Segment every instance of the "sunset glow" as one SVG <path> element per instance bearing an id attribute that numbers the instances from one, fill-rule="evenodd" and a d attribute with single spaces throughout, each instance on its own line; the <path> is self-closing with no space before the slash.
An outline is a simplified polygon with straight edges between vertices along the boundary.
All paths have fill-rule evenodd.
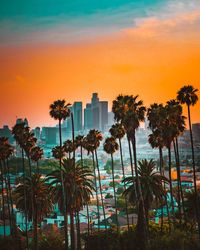
<path id="1" fill-rule="evenodd" d="M 177 8 L 173 8 L 173 1 L 166 1 L 164 5 L 153 2 L 144 10 L 147 14 L 131 12 L 131 5 L 128 0 L 126 5 L 112 6 L 109 14 L 109 9 L 96 9 L 92 14 L 78 15 L 77 19 L 68 13 L 55 17 L 62 21 L 56 22 L 52 16 L 49 25 L 37 28 L 36 20 L 40 23 L 41 17 L 35 18 L 34 22 L 29 20 L 31 24 L 21 24 L 24 20 L 16 13 L 11 16 L 5 16 L 0 11 L 0 34 L 0 89 L 1 93 L 0 104 L 0 127 L 4 124 L 14 125 L 16 117 L 27 117 L 31 126 L 54 124 L 48 113 L 50 103 L 59 98 L 65 98 L 68 102 L 81 101 L 85 104 L 91 97 L 91 92 L 98 92 L 102 100 L 109 100 L 110 108 L 113 99 L 119 94 L 138 94 L 146 106 L 155 102 L 163 102 L 176 97 L 176 93 L 184 84 L 191 84 L 200 90 L 200 2 L 195 0 L 189 1 L 177 0 Z M 192 110 L 193 122 L 200 122 L 200 101 Z M 69 14 L 69 20 L 64 18 Z M 25 16 L 25 9 L 21 16 Z M 143 5 L 138 7 L 142 9 Z"/>

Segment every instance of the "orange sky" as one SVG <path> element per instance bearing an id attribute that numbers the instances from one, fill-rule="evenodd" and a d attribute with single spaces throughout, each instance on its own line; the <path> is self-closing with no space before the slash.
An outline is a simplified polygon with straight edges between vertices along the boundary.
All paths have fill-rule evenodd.
<path id="1" fill-rule="evenodd" d="M 0 126 L 6 124 L 13 125 L 17 116 L 20 117 L 27 117 L 31 126 L 55 124 L 49 116 L 49 104 L 53 101 L 59 98 L 65 98 L 68 102 L 81 101 L 86 102 L 90 100 L 92 92 L 99 92 L 100 99 L 112 101 L 119 93 L 128 94 L 139 94 L 145 105 L 155 102 L 163 102 L 176 97 L 177 90 L 185 84 L 191 84 L 200 89 L 200 25 L 197 21 L 200 16 L 200 12 L 196 11 L 186 16 L 184 15 L 168 20 L 161 20 L 150 18 L 140 22 L 137 26 L 132 28 L 121 30 L 117 33 L 84 41 L 74 44 L 25 44 L 17 46 L 8 46 L 0 47 L 0 91 L 1 95 L 0 102 Z M 200 100 L 197 105 L 192 109 L 192 117 L 193 122 L 200 122 Z"/>

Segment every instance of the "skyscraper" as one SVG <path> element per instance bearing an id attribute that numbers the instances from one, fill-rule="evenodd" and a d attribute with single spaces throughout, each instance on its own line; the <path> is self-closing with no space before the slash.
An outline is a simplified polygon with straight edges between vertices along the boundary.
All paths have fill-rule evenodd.
<path id="1" fill-rule="evenodd" d="M 101 131 L 105 131 L 106 127 L 108 123 L 108 102 L 106 101 L 100 101 L 99 104 L 99 128 Z"/>
<path id="2" fill-rule="evenodd" d="M 82 117 L 82 102 L 74 102 L 72 110 L 74 117 L 74 128 L 76 132 L 79 131 L 81 131 L 83 126 Z"/>
<path id="3" fill-rule="evenodd" d="M 87 130 L 91 129 L 93 127 L 93 123 L 92 110 L 91 104 L 87 103 L 86 106 L 86 108 L 84 110 L 84 129 Z"/>

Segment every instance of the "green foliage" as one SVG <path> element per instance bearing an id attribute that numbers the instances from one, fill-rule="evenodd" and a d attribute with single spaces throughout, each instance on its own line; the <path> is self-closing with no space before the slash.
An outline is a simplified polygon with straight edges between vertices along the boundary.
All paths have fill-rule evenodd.
<path id="1" fill-rule="evenodd" d="M 105 199 L 114 198 L 112 197 L 114 196 L 109 193 L 107 193 L 105 197 Z"/>
<path id="2" fill-rule="evenodd" d="M 10 236 L 8 236 L 4 238 L 1 235 L 0 240 L 0 249 L 3 250 L 19 250 L 20 248 L 20 242 L 19 242 L 15 239 Z"/>
<path id="3" fill-rule="evenodd" d="M 53 232 L 47 235 L 43 235 L 41 238 L 38 243 L 38 250 L 62 250 L 66 249 L 64 247 L 64 242 L 63 238 L 60 234 Z"/>
<path id="4" fill-rule="evenodd" d="M 198 239 L 198 235 L 187 233 L 183 231 L 179 230 L 175 230 L 170 235 L 168 226 L 164 224 L 162 233 L 159 225 L 151 223 L 149 229 L 149 234 L 150 238 L 148 243 L 145 249 L 148 250 L 196 250 L 200 250 L 200 240 Z M 137 238 L 137 233 L 135 227 L 131 227 L 129 231 L 122 231 L 118 234 L 115 229 L 109 230 L 107 237 L 105 232 L 99 232 L 101 233 L 96 232 L 88 237 L 86 235 L 83 237 L 87 247 L 85 248 L 88 250 L 96 249 L 100 250 L 122 250 L 120 249 L 127 250 L 143 250 L 144 248 L 142 247 L 144 239 Z"/>

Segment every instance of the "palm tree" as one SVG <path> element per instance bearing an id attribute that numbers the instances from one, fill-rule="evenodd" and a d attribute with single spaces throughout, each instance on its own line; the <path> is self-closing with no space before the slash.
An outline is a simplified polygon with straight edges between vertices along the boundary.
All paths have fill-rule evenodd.
<path id="1" fill-rule="evenodd" d="M 81 159 L 81 165 L 83 168 L 83 151 L 84 141 L 84 137 L 83 135 L 79 135 L 75 137 L 75 142 L 74 142 L 77 148 L 80 147 Z M 80 217 L 78 212 L 77 215 L 77 226 L 78 244 L 77 248 L 80 249 L 81 245 L 80 228 Z M 90 231 L 90 219 L 88 203 L 86 204 L 87 214 L 87 221 L 88 219 L 87 224 L 88 224 L 87 229 L 87 233 L 89 237 Z"/>
<path id="2" fill-rule="evenodd" d="M 25 182 L 22 180 L 16 188 L 15 192 L 15 196 L 16 208 L 23 212 L 27 211 L 29 221 L 31 221 L 33 217 L 34 239 L 34 248 L 37 249 L 38 239 L 37 234 L 37 230 L 38 224 L 42 221 L 44 217 L 50 214 L 53 208 L 52 197 L 49 187 L 46 183 L 46 179 L 41 178 L 41 175 L 37 174 L 35 174 L 30 177 L 25 177 Z M 28 197 L 32 195 L 33 193 L 33 198 L 34 210 L 32 204 L 32 203 L 33 202 L 28 199 L 25 199 L 24 190 L 25 187 L 25 190 Z M 26 207 L 25 204 L 25 200 L 26 200 Z"/>
<path id="3" fill-rule="evenodd" d="M 62 139 L 61 124 L 62 120 L 64 120 L 68 117 L 69 117 L 71 112 L 70 111 L 69 107 L 72 105 L 68 103 L 67 105 L 65 102 L 65 100 L 56 100 L 58 101 L 54 101 L 50 106 L 50 116 L 59 122 L 59 131 L 60 149 L 62 146 Z M 61 163 L 62 159 L 61 157 L 59 158 L 60 170 L 61 184 L 62 190 L 62 194 L 64 201 L 64 217 L 65 235 L 65 249 L 67 250 L 68 248 L 68 236 L 67 217 L 67 204 L 64 186 L 63 173 L 62 168 L 61 170 L 62 165 Z"/>
<path id="4" fill-rule="evenodd" d="M 82 210 L 84 206 L 88 203 L 92 195 L 92 191 L 95 190 L 93 186 L 93 182 L 92 180 L 93 176 L 89 168 L 85 166 L 83 168 L 80 164 L 75 164 L 75 170 L 74 167 L 74 159 L 64 159 L 62 163 L 64 182 L 66 192 L 67 200 L 67 208 L 70 214 L 70 218 L 71 222 L 70 224 L 71 228 L 71 247 L 73 250 L 75 246 L 74 229 L 74 214 Z M 52 180 L 51 185 L 53 189 L 55 202 L 57 202 L 61 211 L 65 210 L 62 197 L 62 192 L 60 175 L 59 171 L 53 171 L 48 177 L 49 180 Z"/>
<path id="5" fill-rule="evenodd" d="M 136 182 L 133 183 L 136 185 L 135 191 L 141 201 L 141 205 L 143 210 L 143 214 L 144 218 L 142 219 L 141 224 L 143 227 L 137 228 L 141 230 L 142 231 L 138 232 L 143 234 L 145 239 L 147 239 L 147 226 L 145 216 L 145 210 L 143 198 L 141 189 L 140 180 L 138 174 L 137 160 L 136 145 L 136 140 L 135 133 L 137 128 L 139 127 L 140 123 L 144 121 L 144 117 L 146 109 L 143 105 L 143 101 L 139 100 L 136 99 L 138 99 L 138 95 L 134 96 L 130 95 L 120 95 L 113 101 L 112 112 L 113 110 L 115 120 L 123 125 L 127 134 L 128 140 L 128 142 L 131 142 L 133 153 L 134 162 L 135 168 Z M 132 177 L 134 180 L 133 170 L 132 168 Z M 129 150 L 130 148 L 130 143 L 129 145 Z M 131 157 L 131 153 L 130 151 L 130 155 Z"/>
<path id="6" fill-rule="evenodd" d="M 196 194 L 196 209 L 198 226 L 199 236 L 200 234 L 200 216 L 199 201 L 197 193 L 196 174 L 195 164 L 194 149 L 193 138 L 191 120 L 190 107 L 195 105 L 197 103 L 198 99 L 197 93 L 198 89 L 196 89 L 191 85 L 186 85 L 188 86 L 183 86 L 177 93 L 177 99 L 181 104 L 185 104 L 187 105 L 188 117 L 190 134 L 190 138 L 192 154 L 192 162 L 193 174 L 194 190 Z"/>
<path id="7" fill-rule="evenodd" d="M 41 148 L 37 146 L 36 146 L 32 148 L 30 152 L 30 156 L 31 160 L 34 160 L 32 161 L 36 162 L 37 166 L 37 173 L 38 175 L 40 171 L 39 170 L 39 163 L 38 163 L 39 161 L 42 157 L 44 153 L 42 148 Z"/>
<path id="8" fill-rule="evenodd" d="M 88 134 L 84 139 L 83 143 L 83 147 L 87 150 L 89 156 L 90 153 L 92 153 L 93 171 L 94 181 L 96 193 L 96 200 L 97 206 L 98 222 L 98 231 L 100 231 L 100 215 L 99 204 L 98 191 L 97 182 L 96 171 L 96 167 L 94 155 L 94 146 L 92 142 L 91 142 Z"/>
<path id="9" fill-rule="evenodd" d="M 2 188 L 2 193 L 3 209 L 4 229 L 4 236 L 5 234 L 5 207 L 3 191 L 3 183 L 5 178 L 6 191 L 7 197 L 7 202 L 9 214 L 9 218 L 11 233 L 11 234 L 15 233 L 13 231 L 15 226 L 14 217 L 13 202 L 11 192 L 10 178 L 10 174 L 8 162 L 8 158 L 13 154 L 14 149 L 9 143 L 8 138 L 4 137 L 0 137 L 0 160 L 1 170 Z"/>
<path id="10" fill-rule="evenodd" d="M 192 190 L 191 190 L 187 192 L 185 192 L 185 198 L 186 200 L 185 205 L 187 216 L 192 222 L 196 222 L 197 220 L 196 205 L 195 206 L 196 200 L 196 194 L 193 188 Z M 197 189 L 198 200 L 199 198 L 200 200 L 200 189 Z"/>
<path id="11" fill-rule="evenodd" d="M 68 158 L 71 159 L 71 153 L 75 152 L 73 151 L 76 150 L 77 146 L 76 145 L 73 141 L 69 140 L 66 140 L 63 144 L 63 146 L 65 150 L 65 151 L 68 155 Z"/>
<path id="12" fill-rule="evenodd" d="M 156 171 L 156 165 L 154 161 L 152 160 L 148 161 L 145 159 L 146 160 L 139 161 L 138 174 L 138 176 L 140 180 L 142 192 L 144 200 L 144 202 L 147 224 L 148 222 L 148 216 L 151 205 L 154 199 L 159 202 L 163 204 L 163 200 L 166 195 L 166 190 L 165 190 L 163 185 L 164 183 L 168 183 L 168 179 L 167 178 Z M 124 191 L 124 195 L 128 198 L 130 202 L 139 203 L 139 212 L 138 217 L 144 218 L 142 214 L 143 212 L 141 201 L 141 200 L 136 198 L 135 193 L 135 187 L 134 182 L 138 181 L 137 180 L 136 177 L 132 178 L 133 177 L 128 177 L 123 180 L 127 185 L 129 187 Z M 138 219 L 138 223 L 142 220 Z M 141 226 L 138 224 L 137 227 Z"/>
<path id="13" fill-rule="evenodd" d="M 175 137 L 173 141 L 174 150 L 176 162 L 177 171 L 178 191 L 178 199 L 179 211 L 181 215 L 181 202 L 182 204 L 184 217 L 186 221 L 186 219 L 184 205 L 184 199 L 181 181 L 181 176 L 180 167 L 179 156 L 178 137 L 179 136 L 182 134 L 185 129 L 185 118 L 182 114 L 182 108 L 180 104 L 177 100 L 171 100 L 167 102 L 167 105 L 169 108 L 171 118 L 170 119 L 172 123 L 173 121 L 173 126 L 175 126 Z M 180 224 L 181 222 L 181 217 L 183 216 L 180 216 Z"/>
<path id="14" fill-rule="evenodd" d="M 164 121 L 166 114 L 163 104 L 159 104 L 155 103 L 151 105 L 150 106 L 147 111 L 147 117 L 149 121 L 149 127 L 152 131 L 152 134 L 149 135 L 149 142 L 152 148 L 158 148 L 159 150 L 160 168 L 159 170 L 161 175 L 164 175 L 163 158 L 163 149 L 165 145 L 163 134 Z M 164 196 L 166 205 L 168 218 L 169 225 L 169 229 L 171 230 L 171 226 L 170 219 L 169 209 L 166 196 L 165 198 Z M 162 208 L 161 227 L 161 231 L 163 228 L 163 205 Z M 164 184 L 164 189 L 165 187 L 165 182 Z"/>
<path id="15" fill-rule="evenodd" d="M 122 145 L 121 141 L 125 134 L 125 130 L 123 126 L 121 125 L 123 124 L 117 123 L 113 125 L 112 126 L 109 131 L 112 137 L 116 138 L 117 140 L 118 138 L 119 143 L 120 155 L 122 170 L 123 175 L 123 179 L 125 179 L 124 163 L 123 160 Z M 125 200 L 125 206 L 127 219 L 128 231 L 129 229 L 129 224 L 128 207 L 128 203 L 126 197 Z M 124 190 L 126 189 L 125 182 L 124 184 Z"/>
<path id="16" fill-rule="evenodd" d="M 23 148 L 26 141 L 26 134 L 29 133 L 29 129 L 24 122 L 23 123 L 17 124 L 12 128 L 12 133 L 17 143 L 21 148 L 22 154 L 22 158 L 23 176 L 23 182 L 25 182 L 26 172 L 25 168 L 24 155 L 24 150 Z M 26 201 L 27 198 L 25 186 L 24 187 L 24 204 L 25 210 L 24 208 L 25 220 L 25 225 L 26 243 L 26 244 L 27 249 L 29 245 L 28 234 L 28 219 L 26 205 L 27 202 Z"/>
<path id="17" fill-rule="evenodd" d="M 104 219 L 105 224 L 105 228 L 107 231 L 107 224 L 105 210 L 103 196 L 102 192 L 101 177 L 99 167 L 97 154 L 97 150 L 100 145 L 100 143 L 103 139 L 101 132 L 97 130 L 93 129 L 92 131 L 91 129 L 86 137 L 87 142 L 88 146 L 88 149 L 92 148 L 90 149 L 92 150 L 87 152 L 92 152 L 93 156 L 93 160 L 95 155 L 96 164 L 98 175 L 99 187 L 101 199 L 102 206 Z"/>
<path id="18" fill-rule="evenodd" d="M 116 217 L 117 227 L 117 231 L 119 231 L 119 227 L 118 216 L 117 207 L 116 190 L 115 186 L 114 171 L 114 166 L 113 155 L 119 148 L 119 146 L 114 137 L 109 137 L 111 138 L 106 138 L 105 142 L 104 143 L 104 149 L 106 153 L 111 155 L 111 163 L 112 171 L 113 187 L 114 194 L 115 208 Z"/>

